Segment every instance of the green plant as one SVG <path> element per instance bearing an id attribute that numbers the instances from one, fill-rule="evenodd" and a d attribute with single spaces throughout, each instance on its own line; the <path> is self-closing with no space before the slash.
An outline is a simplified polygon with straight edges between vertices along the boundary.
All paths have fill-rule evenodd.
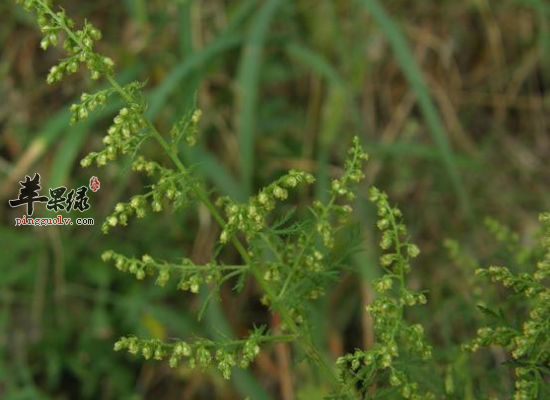
<path id="1" fill-rule="evenodd" d="M 426 304 L 426 297 L 423 293 L 410 290 L 406 287 L 405 277 L 411 270 L 410 261 L 421 253 L 418 247 L 410 242 L 401 211 L 396 207 L 392 207 L 388 201 L 388 196 L 373 186 L 370 191 L 370 200 L 376 204 L 379 219 L 377 225 L 382 233 L 380 246 L 385 253 L 380 259 L 380 263 L 385 272 L 382 277 L 373 282 L 374 288 L 379 295 L 377 299 L 367 306 L 367 310 L 372 316 L 374 323 L 374 330 L 378 341 L 370 350 L 357 350 L 340 358 L 337 362 L 341 369 L 341 380 L 349 385 L 360 384 L 367 393 L 373 387 L 387 386 L 398 389 L 404 398 L 416 400 L 423 399 L 434 399 L 433 394 L 420 392 L 418 383 L 410 376 L 409 364 L 418 364 L 416 358 L 422 361 L 430 360 L 432 353 L 431 347 L 424 342 L 424 330 L 420 324 L 408 325 L 404 318 L 405 307 L 410 307 L 419 304 Z"/>
<path id="2" fill-rule="evenodd" d="M 380 245 L 385 254 L 380 258 L 380 263 L 385 272 L 382 277 L 373 282 L 374 288 L 379 295 L 377 299 L 367 306 L 367 310 L 373 317 L 375 334 L 378 340 L 372 349 L 355 351 L 340 358 L 337 362 L 341 369 L 341 379 L 349 385 L 360 384 L 367 393 L 374 387 L 388 387 L 398 389 L 404 398 L 416 400 L 423 399 L 434 399 L 433 394 L 420 392 L 418 383 L 410 376 L 409 364 L 418 364 L 417 359 L 424 361 L 431 359 L 432 349 L 425 343 L 423 327 L 419 324 L 408 325 L 404 318 L 405 308 L 419 304 L 426 304 L 426 298 L 423 293 L 410 290 L 406 286 L 405 277 L 411 270 L 410 261 L 418 256 L 420 252 L 417 246 L 409 241 L 406 227 L 402 220 L 402 213 L 397 207 L 393 207 L 389 204 L 387 195 L 373 186 L 370 191 L 370 200 L 376 204 L 379 219 L 377 225 L 382 233 Z"/>
<path id="3" fill-rule="evenodd" d="M 490 277 L 493 282 L 497 282 L 510 289 L 524 300 L 526 317 L 519 317 L 517 323 L 512 323 L 503 311 L 494 311 L 484 308 L 485 312 L 493 318 L 493 324 L 479 329 L 476 338 L 464 346 L 465 350 L 476 351 L 483 347 L 496 346 L 501 347 L 509 351 L 512 357 L 510 363 L 514 368 L 516 379 L 514 399 L 521 400 L 545 398 L 550 394 L 546 380 L 547 373 L 550 362 L 550 290 L 547 284 L 550 273 L 550 213 L 540 215 L 540 220 L 543 224 L 545 229 L 542 243 L 545 253 L 542 259 L 537 263 L 536 271 L 513 274 L 507 267 L 494 266 L 484 269 L 478 269 L 475 274 L 485 277 Z M 508 230 L 491 221 L 490 226 L 499 232 L 498 236 L 508 243 L 512 237 L 512 243 L 517 242 L 517 238 Z"/>
<path id="4" fill-rule="evenodd" d="M 85 65 L 94 80 L 104 78 L 109 88 L 81 95 L 81 102 L 70 107 L 72 123 L 89 118 L 92 112 L 106 105 L 115 97 L 123 104 L 103 140 L 105 147 L 86 156 L 81 163 L 83 167 L 104 166 L 122 155 L 131 158 L 133 170 L 155 178 L 147 193 L 134 195 L 127 203 L 118 203 L 101 228 L 106 234 L 113 228 L 127 225 L 132 217 L 143 218 L 148 212 L 175 211 L 196 205 L 206 208 L 219 227 L 219 241 L 208 262 L 199 264 L 188 258 L 176 262 L 157 259 L 146 254 L 135 258 L 110 250 L 103 254 L 103 261 L 112 261 L 119 270 L 133 275 L 139 280 L 155 275 L 157 285 L 163 286 L 176 277 L 178 289 L 195 294 L 209 292 L 199 314 L 200 318 L 212 300 L 218 299 L 222 285 L 231 285 L 238 292 L 251 283 L 259 288 L 261 301 L 283 323 L 272 332 L 264 325 L 250 327 L 249 335 L 239 339 L 193 335 L 185 339 L 162 340 L 128 335 L 116 342 L 115 349 L 142 355 L 145 359 L 166 360 L 170 366 L 205 369 L 215 366 L 224 378 L 229 379 L 234 367 L 247 368 L 264 346 L 274 343 L 293 343 L 295 351 L 317 368 L 331 387 L 331 398 L 345 399 L 358 398 L 374 399 L 391 398 L 423 399 L 444 398 L 439 377 L 434 385 L 418 377 L 418 371 L 431 364 L 432 348 L 424 337 L 422 324 L 408 324 L 409 307 L 427 302 L 426 295 L 407 284 L 406 277 L 411 270 L 411 261 L 420 254 L 418 247 L 411 243 L 399 209 L 390 205 L 386 194 L 372 187 L 370 198 L 377 208 L 381 233 L 380 245 L 385 254 L 379 260 L 385 275 L 373 282 L 377 297 L 366 309 L 373 319 L 376 342 L 370 347 L 340 356 L 335 367 L 312 337 L 311 303 L 323 295 L 332 282 L 339 280 L 360 239 L 348 222 L 363 178 L 363 165 L 367 158 L 358 138 L 353 139 L 340 178 L 332 180 L 327 201 L 313 200 L 308 207 L 290 207 L 283 201 L 294 198 L 296 189 L 306 191 L 315 180 L 310 173 L 292 170 L 261 189 L 244 203 L 227 196 L 218 197 L 195 172 L 195 166 L 184 164 L 181 154 L 197 142 L 201 112 L 195 105 L 163 135 L 147 115 L 148 105 L 143 91 L 145 83 L 136 81 L 122 86 L 115 77 L 114 61 L 94 50 L 94 43 L 101 38 L 101 32 L 86 20 L 80 30 L 63 10 L 55 11 L 48 0 L 18 1 L 35 13 L 44 37 L 40 46 L 45 49 L 62 41 L 68 56 L 50 70 L 47 81 L 53 84 Z M 543 284 L 548 268 L 548 254 L 537 273 L 513 275 L 506 269 L 493 267 L 484 272 L 532 300 L 530 319 L 525 323 L 523 331 L 505 325 L 481 330 L 479 337 L 466 347 L 470 349 L 496 344 L 511 348 L 518 376 L 516 399 L 545 398 L 548 328 L 546 323 L 548 292 Z M 432 128 L 457 191 L 464 196 L 454 159 L 437 120 Z M 533 255 L 518 250 L 518 237 L 489 221 L 488 226 L 507 247 L 518 255 L 517 261 L 523 263 Z M 415 68 L 406 74 L 424 99 L 421 103 L 426 114 L 434 116 L 434 106 L 426 101 L 428 94 Z M 403 63 L 410 57 L 399 32 L 390 35 Z M 395 29 L 384 12 L 373 2 L 364 2 L 374 4 L 373 12 L 389 32 Z M 251 175 L 252 151 L 247 140 L 247 155 L 243 162 L 246 175 Z M 148 148 L 152 144 L 158 145 L 163 155 L 153 161 Z M 444 386 L 446 394 L 453 393 L 452 373 L 447 373 Z M 269 2 L 263 17 L 267 21 L 277 2 Z"/>
<path id="5" fill-rule="evenodd" d="M 173 126 L 168 138 L 161 134 L 145 114 L 147 105 L 141 91 L 144 83 L 134 82 L 124 86 L 118 83 L 114 76 L 114 61 L 94 51 L 94 42 L 101 38 L 101 32 L 86 20 L 79 31 L 63 10 L 54 11 L 48 0 L 27 0 L 22 2 L 26 8 L 35 12 L 39 26 L 45 36 L 41 44 L 44 49 L 57 44 L 60 36 L 64 35 L 63 46 L 70 56 L 51 68 L 47 81 L 53 83 L 78 70 L 79 64 L 84 64 L 94 80 L 104 77 L 111 87 L 92 94 L 82 94 L 81 102 L 71 107 L 72 123 L 87 118 L 95 109 L 106 104 L 110 97 L 118 95 L 125 105 L 118 113 L 103 140 L 105 149 L 90 154 L 81 161 L 85 168 L 95 162 L 100 167 L 122 155 L 134 157 L 133 169 L 158 177 L 148 193 L 134 196 L 127 204 L 118 204 L 103 226 L 105 234 L 113 227 L 127 224 L 130 216 L 143 217 L 148 211 L 159 212 L 169 203 L 173 210 L 196 203 L 204 205 L 221 227 L 220 247 L 231 244 L 238 252 L 242 265 L 226 266 L 213 255 L 210 264 L 198 265 L 187 259 L 178 264 L 158 261 L 147 255 L 139 259 L 129 258 L 111 251 L 104 253 L 103 260 L 113 260 L 118 269 L 132 273 L 139 279 L 158 273 L 156 283 L 162 285 L 175 273 L 179 276 L 178 288 L 197 293 L 203 284 L 213 283 L 212 297 L 223 283 L 230 280 L 237 281 L 236 290 L 242 289 L 247 276 L 251 275 L 263 292 L 262 302 L 283 320 L 282 335 L 269 334 L 265 327 L 255 328 L 248 338 L 241 340 L 196 338 L 191 342 L 178 341 L 163 343 L 156 339 L 139 339 L 133 336 L 121 338 L 115 345 L 116 350 L 126 349 L 133 354 L 140 353 L 147 359 L 168 359 L 173 368 L 185 359 L 188 366 L 206 368 L 214 362 L 224 377 L 229 378 L 232 366 L 246 368 L 258 353 L 262 343 L 296 341 L 308 358 L 317 364 L 332 384 L 336 396 L 348 398 L 353 391 L 338 380 L 311 339 L 307 321 L 307 302 L 322 294 L 327 283 L 332 280 L 344 264 L 346 251 L 335 245 L 342 227 L 352 210 L 351 206 L 341 202 L 354 200 L 353 186 L 363 178 L 362 165 L 367 158 L 356 137 L 346 159 L 343 176 L 332 181 L 331 198 L 325 203 L 315 200 L 310 209 L 310 216 L 304 220 L 293 220 L 293 211 L 289 210 L 277 219 L 270 218 L 278 202 L 287 199 L 290 190 L 302 183 L 311 184 L 315 179 L 309 174 L 294 170 L 262 189 L 245 204 L 239 204 L 228 197 L 220 197 L 214 205 L 204 184 L 179 157 L 181 139 L 188 145 L 194 145 L 200 110 L 194 110 Z M 155 141 L 173 163 L 172 168 L 138 154 L 146 141 Z M 225 210 L 225 219 L 218 208 Z"/>

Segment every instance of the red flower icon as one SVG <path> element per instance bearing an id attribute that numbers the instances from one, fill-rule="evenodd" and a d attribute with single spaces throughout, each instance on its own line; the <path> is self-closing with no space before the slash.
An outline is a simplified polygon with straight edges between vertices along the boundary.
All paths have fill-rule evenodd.
<path id="1" fill-rule="evenodd" d="M 94 192 L 96 192 L 100 187 L 100 183 L 97 177 L 93 176 L 90 180 L 90 189 Z"/>

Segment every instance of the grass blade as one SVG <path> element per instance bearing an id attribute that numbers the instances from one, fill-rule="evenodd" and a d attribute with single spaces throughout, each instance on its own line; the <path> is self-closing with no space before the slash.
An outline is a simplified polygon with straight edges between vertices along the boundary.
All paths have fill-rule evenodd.
<path id="1" fill-rule="evenodd" d="M 256 121 L 258 97 L 258 90 L 263 54 L 263 45 L 268 32 L 269 26 L 278 8 L 282 4 L 282 0 L 267 0 L 261 7 L 254 18 L 250 28 L 240 63 L 238 78 L 238 103 L 240 111 L 238 115 L 238 138 L 240 154 L 241 182 L 242 189 L 247 196 L 251 194 L 252 188 L 254 157 L 254 136 L 256 125 Z"/>
<path id="2" fill-rule="evenodd" d="M 417 97 L 419 106 L 440 154 L 440 157 L 458 197 L 461 206 L 466 215 L 471 216 L 470 200 L 462 180 L 458 167 L 441 118 L 422 76 L 420 69 L 416 62 L 405 36 L 380 3 L 376 0 L 358 0 L 370 12 L 385 34 L 394 52 L 399 65 L 409 84 Z"/>

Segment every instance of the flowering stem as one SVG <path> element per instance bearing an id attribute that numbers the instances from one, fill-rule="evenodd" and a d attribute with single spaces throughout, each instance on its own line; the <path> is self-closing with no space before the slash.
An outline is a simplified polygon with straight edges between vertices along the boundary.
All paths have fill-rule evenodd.
<path id="1" fill-rule="evenodd" d="M 398 262 L 399 264 L 399 270 L 397 275 L 399 282 L 401 291 L 404 291 L 406 287 L 405 284 L 405 279 L 403 267 L 403 264 L 405 261 L 402 254 L 402 246 L 401 241 L 399 236 L 399 232 L 396 220 L 393 212 L 390 205 L 388 203 L 386 206 L 387 212 L 394 235 L 395 246 L 395 250 L 396 254 L 399 258 Z M 404 306 L 399 304 L 399 317 L 398 321 L 401 321 L 403 317 Z M 395 339 L 395 335 L 398 328 L 397 324 L 392 331 L 391 335 L 392 341 Z"/>
<path id="2" fill-rule="evenodd" d="M 296 335 L 290 334 L 285 335 L 278 335 L 260 336 L 256 339 L 258 343 L 285 342 L 291 342 L 296 340 Z M 237 340 L 234 340 L 223 342 L 224 347 L 239 347 L 244 345 L 247 343 L 247 339 L 241 339 Z M 201 342 L 201 346 L 205 348 L 214 347 L 219 346 L 219 343 L 212 342 L 208 341 L 203 341 L 205 342 Z M 167 343 L 163 343 L 162 346 L 168 348 L 172 348 L 176 346 L 176 344 Z"/>
<path id="3" fill-rule="evenodd" d="M 288 335 L 268 337 L 262 340 L 266 342 L 271 341 L 290 341 L 297 340 L 302 346 L 309 357 L 322 367 L 324 373 L 335 389 L 348 389 L 340 383 L 311 340 L 295 322 L 286 310 L 276 309 L 292 334 Z M 276 306 L 276 300 L 284 294 L 284 289 L 279 296 L 271 290 L 270 286 L 264 281 L 260 270 L 254 265 L 248 252 L 238 237 L 232 236 L 231 241 L 272 305 Z M 147 117 L 141 112 L 145 124 L 151 135 L 160 145 L 180 172 L 187 174 L 188 170 L 178 156 L 177 149 L 171 146 Z M 203 187 L 195 181 L 192 185 L 192 190 L 200 201 L 207 209 L 222 229 L 226 226 L 226 222 L 210 199 Z M 48 14 L 79 48 L 86 52 L 86 47 L 61 17 L 51 10 L 45 2 L 37 1 L 44 12 Z M 136 98 L 119 84 L 111 71 L 107 71 L 103 74 L 116 93 L 126 102 L 130 105 L 137 104 Z M 244 341 L 235 341 L 231 344 L 242 344 Z"/>

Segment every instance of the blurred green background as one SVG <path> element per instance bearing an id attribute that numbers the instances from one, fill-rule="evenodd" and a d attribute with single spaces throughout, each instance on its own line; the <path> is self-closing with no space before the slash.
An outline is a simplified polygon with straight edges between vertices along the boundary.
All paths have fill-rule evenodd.
<path id="1" fill-rule="evenodd" d="M 549 205 L 550 106 L 550 4 L 544 0 L 461 1 L 349 0 L 196 0 L 59 1 L 78 23 L 87 18 L 105 33 L 98 49 L 115 60 L 120 80 L 147 79 L 148 113 L 164 133 L 196 100 L 203 113 L 199 146 L 184 156 L 218 192 L 242 200 L 290 167 L 309 171 L 319 177 L 314 196 L 326 197 L 328 178 L 337 176 L 351 136 L 359 135 L 371 157 L 366 171 L 367 183 L 379 185 L 403 210 L 412 233 L 423 252 L 409 285 L 429 290 L 429 311 L 409 316 L 423 323 L 433 343 L 443 349 L 436 354 L 441 380 L 453 376 L 456 388 L 447 398 L 473 399 L 507 390 L 513 382 L 501 369 L 502 354 L 487 352 L 482 362 L 473 363 L 461 354 L 458 344 L 472 336 L 483 317 L 474 305 L 485 290 L 472 284 L 474 266 L 499 261 L 520 270 L 530 263 L 512 258 L 516 245 L 536 231 L 536 217 Z M 213 335 L 220 331 L 244 335 L 253 322 L 271 322 L 252 287 L 237 295 L 224 289 L 221 304 L 213 304 L 201 324 L 195 318 L 202 299 L 138 281 L 101 262 L 99 255 L 110 247 L 128 255 L 150 254 L 172 260 L 185 256 L 207 261 L 218 233 L 214 223 L 201 208 L 153 215 L 103 236 L 99 227 L 117 202 L 126 200 L 152 182 L 131 172 L 128 161 L 84 170 L 78 164 L 83 155 L 101 146 L 101 138 L 116 110 L 109 106 L 79 125 L 69 126 L 68 106 L 83 93 L 99 86 L 81 72 L 52 87 L 44 83 L 47 72 L 63 54 L 61 50 L 40 51 L 40 35 L 31 16 L 10 1 L 0 2 L 0 390 L 0 399 L 239 399 L 316 399 L 327 393 L 304 362 L 288 370 L 285 350 L 262 355 L 251 370 L 236 373 L 229 383 L 214 372 L 206 374 L 149 363 L 111 351 L 118 336 L 131 333 L 162 338 Z M 365 228 L 365 251 L 355 257 L 355 271 L 345 275 L 317 305 L 314 334 L 332 356 L 373 343 L 370 322 L 362 306 L 370 299 L 369 283 L 378 273 L 374 216 L 363 195 L 357 202 L 356 218 Z M 22 208 L 11 209 L 6 200 L 18 197 L 18 181 L 37 172 L 42 175 L 42 195 L 49 188 L 87 185 L 92 174 L 101 180 L 101 190 L 90 195 L 92 208 L 82 216 L 95 218 L 95 227 L 14 227 L 14 218 L 22 217 Z M 487 215 L 512 226 L 520 235 L 501 246 L 482 225 Z M 448 257 L 444 242 L 449 237 L 461 243 L 463 258 Z M 283 389 L 290 376 L 302 383 L 294 396 Z M 35 218 L 48 215 L 43 205 L 36 205 Z M 503 298 L 499 292 L 485 297 Z"/>

